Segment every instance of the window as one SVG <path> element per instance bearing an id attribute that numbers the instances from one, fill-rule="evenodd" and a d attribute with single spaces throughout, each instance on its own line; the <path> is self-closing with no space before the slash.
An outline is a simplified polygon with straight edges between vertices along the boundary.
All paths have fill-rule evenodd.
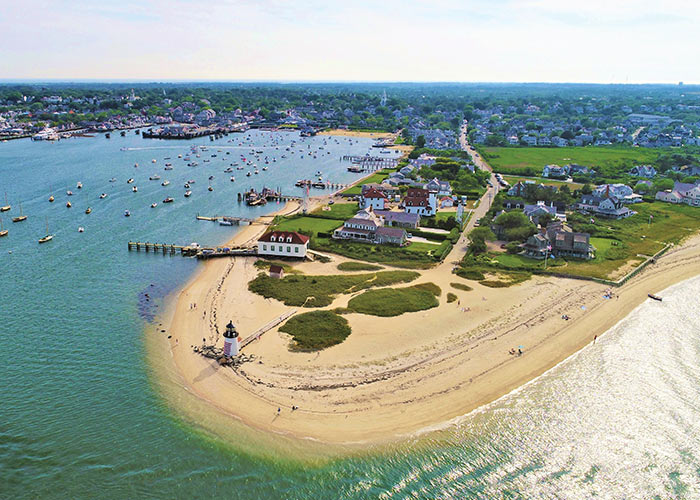
<path id="1" fill-rule="evenodd" d="M 295 252 L 295 253 L 299 253 L 299 248 L 298 246 L 294 248 Z"/>
<path id="2" fill-rule="evenodd" d="M 291 236 L 288 236 L 287 238 L 287 242 L 290 243 L 292 240 Z"/>
<path id="3" fill-rule="evenodd" d="M 274 235 L 272 236 L 271 236 L 270 240 L 274 242 L 276 239 Z"/>
<path id="4" fill-rule="evenodd" d="M 266 251 L 267 249 L 267 247 L 264 243 L 262 246 L 263 251 Z"/>
<path id="5" fill-rule="evenodd" d="M 291 247 L 289 246 L 287 246 L 287 253 L 291 253 Z"/>
<path id="6" fill-rule="evenodd" d="M 270 250 L 273 251 L 275 250 L 275 246 L 273 245 L 271 245 Z"/>

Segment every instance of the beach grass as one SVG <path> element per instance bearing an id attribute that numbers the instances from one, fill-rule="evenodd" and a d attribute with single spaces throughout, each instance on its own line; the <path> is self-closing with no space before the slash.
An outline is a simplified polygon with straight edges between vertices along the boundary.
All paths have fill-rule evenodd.
<path id="1" fill-rule="evenodd" d="M 473 288 L 467 285 L 462 283 L 453 282 L 449 284 L 453 287 L 453 288 L 464 291 L 471 291 L 474 289 Z"/>
<path id="2" fill-rule="evenodd" d="M 278 329 L 281 331 L 290 334 L 294 340 L 290 350 L 299 351 L 318 351 L 343 342 L 351 334 L 351 329 L 346 319 L 331 311 L 312 311 L 293 316 Z"/>
<path id="3" fill-rule="evenodd" d="M 348 275 L 298 275 L 286 276 L 281 279 L 272 278 L 264 274 L 260 274 L 248 284 L 249 290 L 266 298 L 273 298 L 280 301 L 289 306 L 320 307 L 329 305 L 338 294 L 350 293 L 369 288 L 386 286 L 414 281 L 420 274 L 413 271 L 384 271 L 382 272 Z"/>
<path id="4" fill-rule="evenodd" d="M 383 317 L 398 316 L 407 312 L 414 312 L 433 308 L 439 305 L 435 292 L 439 287 L 431 283 L 402 288 L 384 288 L 367 291 L 351 299 L 348 304 L 348 309 L 358 313 Z M 426 285 L 434 285 L 432 287 Z"/>
<path id="5" fill-rule="evenodd" d="M 348 262 L 344 262 L 337 265 L 337 269 L 341 271 L 375 271 L 380 270 L 383 268 L 377 265 L 361 262 L 350 261 Z"/>

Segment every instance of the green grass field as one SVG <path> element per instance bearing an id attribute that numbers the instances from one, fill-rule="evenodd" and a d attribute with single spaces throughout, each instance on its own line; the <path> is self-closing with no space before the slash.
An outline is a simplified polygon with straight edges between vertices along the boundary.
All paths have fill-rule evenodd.
<path id="1" fill-rule="evenodd" d="M 350 202 L 348 203 L 336 203 L 329 206 L 330 210 L 324 210 L 324 207 L 319 208 L 312 213 L 313 215 L 329 219 L 345 220 L 353 217 L 358 211 L 359 207 L 357 202 Z"/>
<path id="2" fill-rule="evenodd" d="M 439 303 L 436 297 L 439 293 L 440 288 L 431 283 L 396 289 L 388 288 L 367 291 L 351 299 L 348 304 L 348 309 L 354 312 L 370 315 L 385 317 L 397 316 L 407 312 L 414 312 L 437 307 Z"/>
<path id="3" fill-rule="evenodd" d="M 572 191 L 581 188 L 582 184 L 571 182 L 567 182 L 539 177 L 529 177 L 519 176 L 503 175 L 503 179 L 507 181 L 512 186 L 518 182 L 533 181 L 537 184 L 543 184 L 549 186 L 555 186 L 559 187 L 563 185 L 569 186 Z"/>
<path id="4" fill-rule="evenodd" d="M 317 351 L 343 342 L 350 334 L 351 330 L 346 319 L 331 311 L 313 311 L 292 316 L 279 330 L 292 335 L 294 343 L 291 349 L 297 351 Z"/>
<path id="5" fill-rule="evenodd" d="M 357 262 L 351 261 L 349 262 L 344 262 L 337 265 L 337 269 L 341 271 L 375 271 L 380 270 L 383 268 L 380 266 L 362 262 Z"/>
<path id="6" fill-rule="evenodd" d="M 265 274 L 260 274 L 248 284 L 249 290 L 266 298 L 274 298 L 289 306 L 322 307 L 330 304 L 337 295 L 355 292 L 373 287 L 380 287 L 413 281 L 420 275 L 416 272 L 410 271 L 382 271 L 384 272 L 347 275 L 296 275 L 286 276 L 282 279 L 272 278 Z"/>
<path id="7" fill-rule="evenodd" d="M 314 217 L 302 216 L 293 216 L 288 218 L 284 218 L 275 225 L 272 229 L 283 231 L 294 231 L 301 232 L 315 236 L 320 232 L 327 233 L 332 233 L 334 230 L 343 225 L 343 221 L 334 219 L 323 219 Z"/>
<path id="8" fill-rule="evenodd" d="M 571 163 L 575 163 L 594 167 L 598 165 L 613 167 L 619 165 L 623 162 L 630 161 L 641 164 L 654 162 L 660 153 L 667 150 L 656 148 L 606 147 L 575 147 L 553 148 L 521 147 L 498 147 L 492 148 L 486 147 L 480 149 L 484 158 L 492 168 L 497 169 L 532 167 L 540 169 L 547 164 L 554 164 L 563 165 Z"/>

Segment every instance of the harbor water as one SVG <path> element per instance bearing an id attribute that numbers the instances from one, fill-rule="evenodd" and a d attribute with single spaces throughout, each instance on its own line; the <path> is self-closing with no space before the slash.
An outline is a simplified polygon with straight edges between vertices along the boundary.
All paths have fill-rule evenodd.
<path id="1" fill-rule="evenodd" d="M 312 461 L 282 453 L 256 454 L 204 432 L 163 397 L 147 362 L 145 334 L 163 309 L 163 298 L 186 282 L 198 268 L 196 259 L 126 251 L 129 240 L 184 244 L 218 245 L 228 240 L 237 229 L 194 219 L 198 214 L 255 217 L 280 208 L 276 203 L 251 208 L 237 202 L 235 194 L 251 187 L 281 188 L 284 194 L 302 195 L 293 182 L 306 178 L 348 183 L 359 177 L 338 160 L 341 155 L 373 153 L 371 140 L 326 137 L 300 138 L 298 134 L 252 131 L 215 140 L 173 141 L 146 140 L 134 134 L 75 138 L 54 143 L 19 140 L 0 144 L 0 206 L 6 192 L 13 209 L 0 215 L 10 236 L 0 239 L 0 351 L 2 395 L 0 402 L 0 498 L 422 498 L 700 498 L 700 278 L 692 278 L 663 292 L 664 302 L 647 301 L 593 344 L 522 388 L 440 430 L 349 456 Z M 245 175 L 251 168 L 224 173 L 231 163 L 243 164 L 241 154 L 257 163 L 259 174 Z M 54 241 L 39 246 L 38 239 L 46 234 L 46 221 Z M 27 221 L 12 224 L 21 204 Z M 190 198 L 183 197 L 187 180 L 195 180 Z M 162 200 L 170 195 L 176 201 L 163 205 Z M 285 150 L 295 140 L 294 153 Z M 147 180 L 157 172 L 161 180 Z"/>

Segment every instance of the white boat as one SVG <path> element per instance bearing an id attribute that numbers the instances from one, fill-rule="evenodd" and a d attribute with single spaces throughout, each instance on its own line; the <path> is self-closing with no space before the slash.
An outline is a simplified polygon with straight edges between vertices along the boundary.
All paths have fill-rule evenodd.
<path id="1" fill-rule="evenodd" d="M 131 215 L 129 210 L 125 210 L 124 212 L 124 216 L 127 217 L 129 217 Z"/>
<path id="2" fill-rule="evenodd" d="M 103 199 L 107 197 L 107 194 L 106 193 L 102 193 L 99 197 L 101 199 Z"/>
<path id="3" fill-rule="evenodd" d="M 157 202 L 156 204 L 155 202 L 151 204 L 150 207 L 153 208 L 157 207 Z"/>
<path id="4" fill-rule="evenodd" d="M 170 183 L 170 181 L 166 180 L 162 182 L 161 185 L 164 186 L 168 186 Z"/>
<path id="5" fill-rule="evenodd" d="M 73 192 L 69 190 L 67 192 L 66 190 L 66 194 L 69 196 L 72 196 L 73 194 Z"/>
<path id="6" fill-rule="evenodd" d="M 127 184 L 130 184 L 134 182 L 134 178 L 130 178 L 127 180 Z"/>
<path id="7" fill-rule="evenodd" d="M 45 243 L 52 240 L 53 239 L 53 235 L 49 234 L 48 222 L 48 218 L 46 218 L 46 235 L 38 240 L 39 244 Z"/>
<path id="8" fill-rule="evenodd" d="M 235 182 L 235 177 L 231 176 L 230 179 L 231 182 Z"/>
<path id="9" fill-rule="evenodd" d="M 84 229 L 82 226 L 78 228 L 78 232 L 81 233 L 85 232 L 84 231 Z"/>
<path id="10" fill-rule="evenodd" d="M 132 192 L 138 192 L 138 190 L 137 186 L 133 186 L 132 188 Z"/>
<path id="11" fill-rule="evenodd" d="M 149 180 L 160 180 L 161 178 L 160 176 L 156 174 L 157 175 L 153 175 L 149 177 Z"/>
<path id="12" fill-rule="evenodd" d="M 81 182 L 77 182 L 76 188 L 77 187 L 78 189 L 82 189 L 83 186 Z"/>
<path id="13" fill-rule="evenodd" d="M 1 218 L 0 221 L 0 237 L 3 237 L 8 235 L 8 230 L 5 230 L 3 227 L 3 223 Z"/>
<path id="14" fill-rule="evenodd" d="M 190 197 L 192 193 L 190 190 L 189 190 L 184 193 L 184 197 Z"/>
<path id="15" fill-rule="evenodd" d="M 219 225 L 224 226 L 232 226 L 233 224 L 231 221 L 227 220 L 220 220 L 219 223 Z"/>
<path id="16" fill-rule="evenodd" d="M 110 179 L 109 182 L 112 183 L 117 181 L 117 179 L 113 177 L 113 178 Z"/>

